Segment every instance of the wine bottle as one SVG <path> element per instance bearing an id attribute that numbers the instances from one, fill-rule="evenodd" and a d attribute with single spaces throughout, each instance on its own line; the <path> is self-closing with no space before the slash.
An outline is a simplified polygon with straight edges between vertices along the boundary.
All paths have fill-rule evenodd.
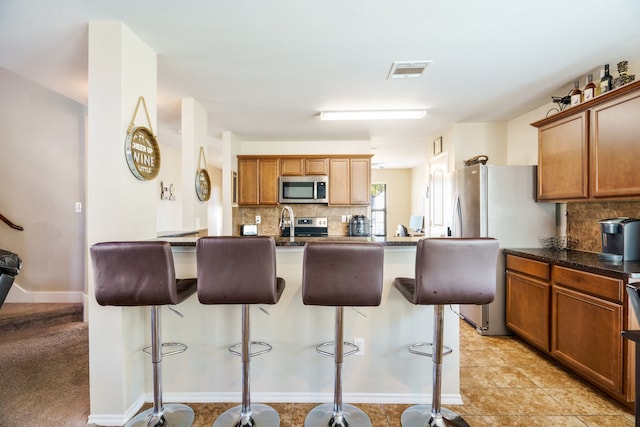
<path id="1" fill-rule="evenodd" d="M 601 94 L 606 94 L 604 93 L 608 92 L 613 89 L 613 79 L 612 77 L 609 73 L 609 64 L 605 64 L 604 67 L 604 72 L 601 79 L 600 84 Z"/>
<path id="2" fill-rule="evenodd" d="M 582 101 L 582 92 L 579 87 L 579 80 L 576 80 L 574 84 L 574 89 L 571 90 L 569 94 L 571 102 L 571 106 L 579 105 Z"/>
<path id="3" fill-rule="evenodd" d="M 583 101 L 587 101 L 594 98 L 595 96 L 596 90 L 596 86 L 594 82 L 593 81 L 593 74 L 589 74 L 586 81 L 586 84 L 583 90 Z"/>

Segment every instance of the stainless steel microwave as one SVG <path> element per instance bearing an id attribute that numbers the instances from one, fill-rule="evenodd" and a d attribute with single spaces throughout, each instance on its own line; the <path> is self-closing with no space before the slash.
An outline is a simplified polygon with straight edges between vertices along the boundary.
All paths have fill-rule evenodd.
<path id="1" fill-rule="evenodd" d="M 279 179 L 279 203 L 283 204 L 304 203 L 328 203 L 328 176 L 281 176 Z"/>

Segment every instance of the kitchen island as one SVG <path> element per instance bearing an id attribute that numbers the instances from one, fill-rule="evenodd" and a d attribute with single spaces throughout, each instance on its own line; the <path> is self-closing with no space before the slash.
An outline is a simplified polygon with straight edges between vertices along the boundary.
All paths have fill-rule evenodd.
<path id="1" fill-rule="evenodd" d="M 432 383 L 432 359 L 409 354 L 407 348 L 410 344 L 432 340 L 433 307 L 411 305 L 392 287 L 395 276 L 413 277 L 417 237 L 380 239 L 364 237 L 296 238 L 292 242 L 279 236 L 276 240 L 277 275 L 286 280 L 286 287 L 278 305 L 262 306 L 269 315 L 254 307 L 251 312 L 251 339 L 271 343 L 273 350 L 252 360 L 252 402 L 331 402 L 333 395 L 333 360 L 317 353 L 314 346 L 333 339 L 335 310 L 331 307 L 303 306 L 301 295 L 303 245 L 310 240 L 335 240 L 380 241 L 384 246 L 384 278 L 381 306 L 345 310 L 345 339 L 351 341 L 355 338 L 364 339 L 364 354 L 345 358 L 343 376 L 344 401 L 354 403 L 430 403 Z M 184 354 L 164 358 L 164 399 L 168 402 L 240 402 L 241 368 L 239 359 L 228 352 L 227 348 L 240 341 L 241 309 L 236 305 L 204 306 L 193 296 L 176 308 L 185 315 L 182 319 L 163 308 L 163 342 L 176 341 L 186 343 L 189 348 Z M 143 402 L 151 400 L 152 385 L 151 370 L 141 351 L 149 342 L 148 309 L 101 307 L 91 301 L 91 326 L 105 331 L 100 340 L 91 341 L 91 422 L 104 423 L 105 416 L 113 413 L 118 421 L 135 412 Z M 459 320 L 455 313 L 446 309 L 444 343 L 454 351 L 443 360 L 443 404 L 462 403 L 459 387 Z M 177 277 L 196 277 L 195 238 L 164 238 L 172 244 Z M 121 346 L 124 341 L 130 350 L 114 356 L 109 349 Z M 123 388 L 112 386 L 110 378 L 127 377 Z"/>

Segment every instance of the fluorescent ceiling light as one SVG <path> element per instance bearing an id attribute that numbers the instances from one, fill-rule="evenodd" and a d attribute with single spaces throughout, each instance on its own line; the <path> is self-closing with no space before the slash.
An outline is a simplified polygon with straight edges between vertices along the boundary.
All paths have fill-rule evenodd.
<path id="1" fill-rule="evenodd" d="M 409 110 L 364 110 L 358 111 L 354 110 L 344 111 L 324 111 L 320 113 L 320 120 L 377 120 L 410 119 L 420 119 L 426 116 L 426 109 L 411 109 Z"/>

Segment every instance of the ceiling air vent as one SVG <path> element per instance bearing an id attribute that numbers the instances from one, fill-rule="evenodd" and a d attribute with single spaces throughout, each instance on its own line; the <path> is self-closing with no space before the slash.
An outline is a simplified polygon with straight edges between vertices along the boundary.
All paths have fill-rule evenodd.
<path id="1" fill-rule="evenodd" d="M 387 79 L 417 78 L 421 77 L 423 73 L 429 66 L 433 62 L 430 60 L 422 60 L 418 61 L 399 61 L 393 62 L 392 66 L 388 75 Z"/>

